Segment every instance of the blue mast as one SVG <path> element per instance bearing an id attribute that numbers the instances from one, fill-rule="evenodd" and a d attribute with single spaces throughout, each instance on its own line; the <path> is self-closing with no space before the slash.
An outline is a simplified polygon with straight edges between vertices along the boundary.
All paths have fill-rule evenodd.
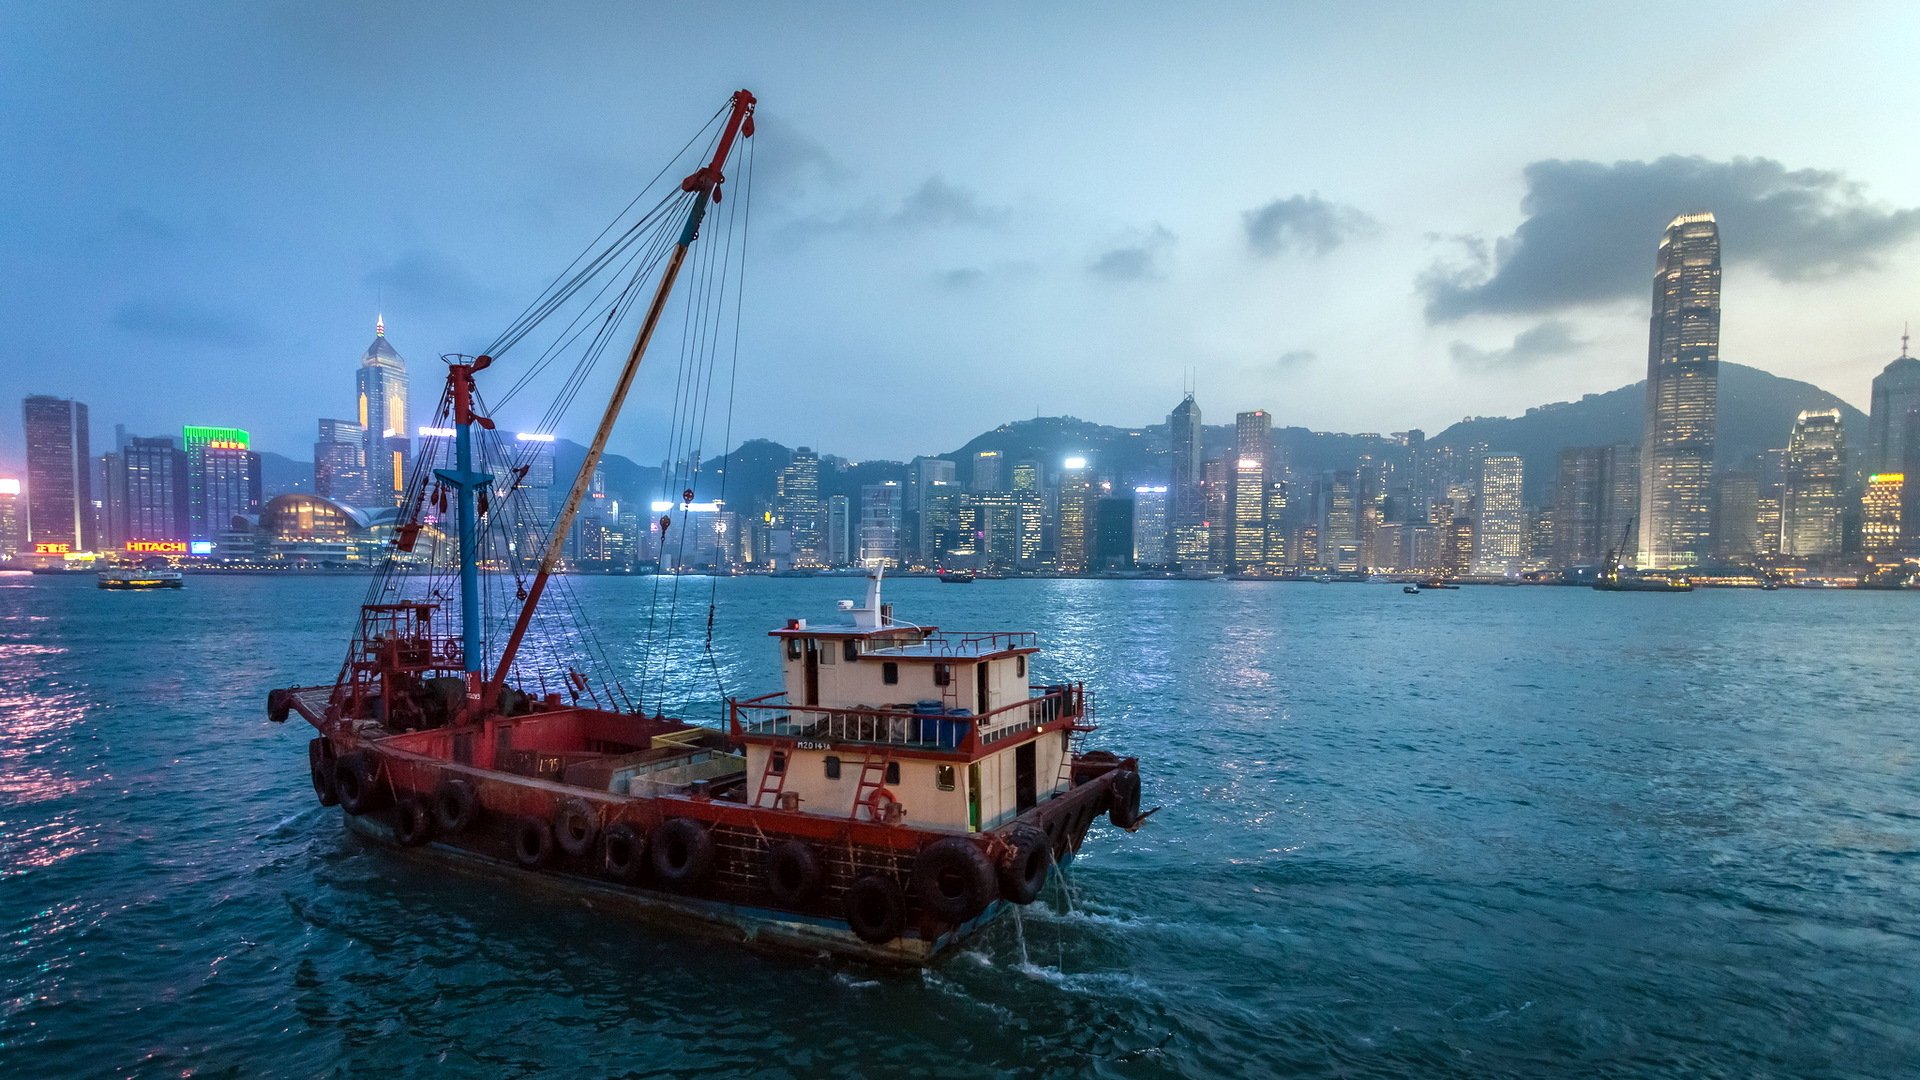
<path id="1" fill-rule="evenodd" d="M 473 406 L 474 374 L 491 364 L 491 357 L 481 355 L 470 364 L 450 364 L 449 382 L 453 401 L 455 452 L 455 470 L 435 469 L 435 476 L 456 491 L 459 522 L 459 556 L 461 591 L 461 612 L 464 670 L 468 673 L 467 701 L 470 712 L 478 709 L 484 657 L 481 629 L 478 554 L 479 550 L 477 493 L 493 481 L 492 475 L 474 471 L 472 429 L 475 424 L 490 430 L 494 427 L 491 419 L 474 415 Z"/>

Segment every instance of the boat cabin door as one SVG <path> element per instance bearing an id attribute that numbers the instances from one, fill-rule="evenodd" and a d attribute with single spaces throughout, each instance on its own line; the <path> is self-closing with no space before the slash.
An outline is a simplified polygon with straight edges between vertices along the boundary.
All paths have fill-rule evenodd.
<path id="1" fill-rule="evenodd" d="M 804 662 L 804 692 L 805 698 L 802 704 L 808 706 L 816 706 L 819 701 L 819 656 L 815 640 L 808 637 L 805 641 Z"/>
<path id="2" fill-rule="evenodd" d="M 1031 740 L 1015 748 L 1015 771 L 1017 811 L 1023 812 L 1037 805 L 1037 740 Z"/>
<path id="3" fill-rule="evenodd" d="M 989 664 L 983 661 L 974 665 L 977 673 L 977 700 L 976 715 L 984 715 L 991 711 L 992 707 L 989 701 Z"/>

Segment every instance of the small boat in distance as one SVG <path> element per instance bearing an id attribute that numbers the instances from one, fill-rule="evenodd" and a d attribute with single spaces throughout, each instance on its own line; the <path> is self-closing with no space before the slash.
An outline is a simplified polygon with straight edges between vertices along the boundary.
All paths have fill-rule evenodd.
<path id="1" fill-rule="evenodd" d="M 168 570 L 117 569 L 100 572 L 96 582 L 100 589 L 122 591 L 165 589 L 180 589 L 184 587 L 183 575 L 180 571 Z"/>
<path id="2" fill-rule="evenodd" d="M 1458 591 L 1459 585 L 1438 579 L 1418 583 L 1418 587 L 1424 591 Z"/>
<path id="3" fill-rule="evenodd" d="M 948 571 L 944 570 L 936 572 L 941 583 L 951 583 L 958 584 L 973 583 L 976 579 L 976 574 L 966 571 Z"/>
<path id="4" fill-rule="evenodd" d="M 1416 583 L 1403 586 L 1403 593 L 1415 595 L 1419 594 L 1422 590 L 1420 585 Z"/>

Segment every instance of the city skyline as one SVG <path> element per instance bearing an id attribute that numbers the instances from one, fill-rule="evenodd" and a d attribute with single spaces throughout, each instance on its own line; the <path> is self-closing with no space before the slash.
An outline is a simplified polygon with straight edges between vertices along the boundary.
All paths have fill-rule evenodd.
<path id="1" fill-rule="evenodd" d="M 718 16 L 739 48 L 723 67 L 766 89 L 760 137 L 763 238 L 749 285 L 740 427 L 786 443 L 820 445 L 858 416 L 846 453 L 905 458 L 922 431 L 954 444 L 969 417 L 1073 411 L 1141 425 L 1188 369 L 1209 401 L 1270 402 L 1279 417 L 1319 430 L 1438 429 L 1457 415 L 1510 412 L 1627 382 L 1644 360 L 1646 235 L 1678 212 L 1712 205 L 1728 238 L 1729 322 L 1721 357 L 1836 388 L 1858 407 L 1911 300 L 1903 286 L 1920 266 L 1920 171 L 1902 140 L 1861 141 L 1814 119 L 1893 99 L 1915 76 L 1897 58 L 1917 15 L 1890 4 L 1832 13 L 1726 7 L 1704 10 L 1689 42 L 1716 57 L 1710 77 L 1679 79 L 1644 41 L 1647 10 L 1516 18 L 1497 8 L 1381 8 L 1399 78 L 1390 85 L 1353 61 L 1383 36 L 1310 11 L 1201 12 L 1170 34 L 1140 10 L 1037 15 L 1009 50 L 1004 8 L 859 21 L 873 48 L 847 49 L 848 15 L 828 13 L 802 32 L 821 58 L 800 63 L 751 10 Z M 168 430 L 181 402 L 132 372 L 178 372 L 217 422 L 251 402 L 257 444 L 298 458 L 319 415 L 347 416 L 326 366 L 384 308 L 424 379 L 434 356 L 484 343 L 637 185 L 701 115 L 686 81 L 633 73 L 655 50 L 684 51 L 713 34 L 709 18 L 672 17 L 617 64 L 560 64 L 546 51 L 495 64 L 514 109 L 481 109 L 442 57 L 485 63 L 517 29 L 506 12 L 451 29 L 422 14 L 342 6 L 296 24 L 274 10 L 106 8 L 9 10 L 4 89 L 23 104 L 6 119 L 19 164 L 2 177 L 19 256 L 5 267 L 10 341 L 37 361 L 0 374 L 0 394 L 75 397 L 141 431 Z M 339 66 L 371 36 L 420 62 L 396 66 L 380 88 L 349 86 Z M 591 50 L 631 16 L 543 19 L 542 33 Z M 614 448 L 649 461 L 647 411 L 667 395 L 643 374 L 635 424 Z M 1540 45 L 1576 38 L 1594 62 L 1571 79 Z M 1384 170 L 1350 143 L 1356 129 L 1418 167 Z M 931 421 L 894 420 L 888 401 L 940 401 Z M 130 122 L 149 106 L 179 118 L 164 140 Z M 477 179 L 466 165 L 530 143 L 533 151 Z M 1111 70 L 1150 41 L 1161 64 L 1115 78 Z M 1453 60 L 1466 40 L 1492 65 L 1467 76 Z M 199 72 L 218 69 L 247 95 L 214 94 Z M 115 11 L 127 32 L 102 39 L 100 10 Z M 19 445 L 15 418 L 0 417 L 0 445 Z"/>

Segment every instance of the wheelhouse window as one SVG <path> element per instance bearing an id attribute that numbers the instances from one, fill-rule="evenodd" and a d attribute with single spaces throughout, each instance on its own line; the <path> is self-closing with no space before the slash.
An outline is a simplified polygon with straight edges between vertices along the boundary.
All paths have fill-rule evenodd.
<path id="1" fill-rule="evenodd" d="M 956 785 L 955 767 L 951 765 L 939 765 L 936 769 L 936 786 L 939 790 L 948 791 L 954 790 Z"/>
<path id="2" fill-rule="evenodd" d="M 787 755 L 785 751 L 778 750 L 771 752 L 769 763 L 769 772 L 775 775 L 784 775 L 787 765 Z"/>
<path id="3" fill-rule="evenodd" d="M 803 648 L 801 639 L 791 637 L 787 639 L 787 655 L 789 659 L 796 660 L 801 659 L 803 652 Z"/>
<path id="4" fill-rule="evenodd" d="M 1026 677 L 1027 673 L 1027 662 L 1024 654 L 1017 654 L 1015 658 L 1016 662 L 1016 676 L 1022 678 Z"/>
<path id="5" fill-rule="evenodd" d="M 884 663 L 882 669 L 883 683 L 891 685 L 899 682 L 898 664 L 890 661 Z"/>
<path id="6" fill-rule="evenodd" d="M 843 658 L 849 662 L 857 660 L 859 654 L 856 640 L 852 639 L 846 639 L 843 643 Z"/>
<path id="7" fill-rule="evenodd" d="M 823 648 L 819 650 L 819 660 L 822 665 L 830 666 L 836 664 L 836 651 L 830 648 Z"/>
<path id="8" fill-rule="evenodd" d="M 899 784 L 901 776 L 900 766 L 900 762 L 888 762 L 886 767 L 885 774 L 886 778 L 885 782 L 889 784 Z"/>
<path id="9" fill-rule="evenodd" d="M 836 780 L 841 777 L 841 758 L 829 755 L 824 760 L 825 779 Z"/>
<path id="10" fill-rule="evenodd" d="M 952 675 L 950 665 L 942 663 L 933 665 L 933 680 L 935 685 L 944 686 L 950 684 Z"/>

